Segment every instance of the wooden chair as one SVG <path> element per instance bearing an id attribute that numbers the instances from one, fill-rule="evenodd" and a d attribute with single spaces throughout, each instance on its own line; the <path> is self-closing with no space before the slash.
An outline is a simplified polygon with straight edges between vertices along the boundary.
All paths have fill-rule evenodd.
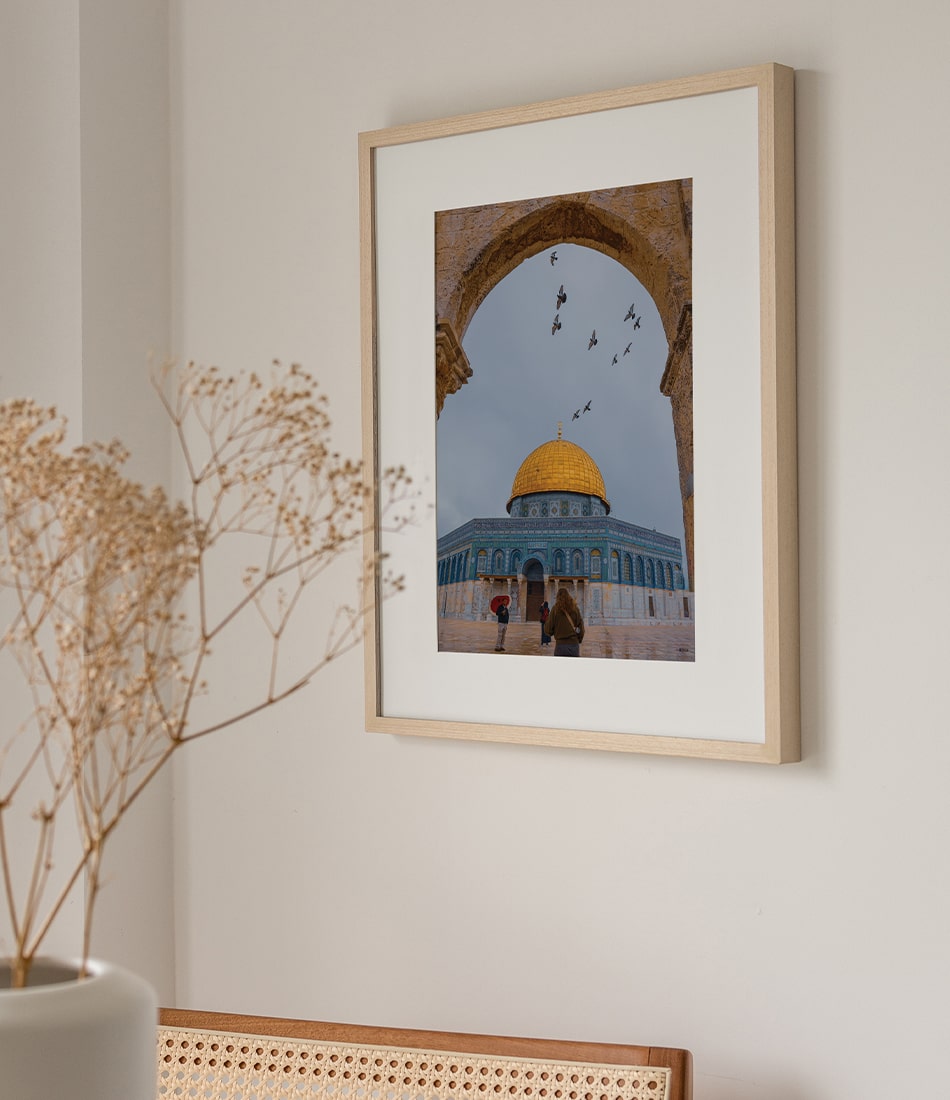
<path id="1" fill-rule="evenodd" d="M 162 1008 L 158 1036 L 158 1097 L 203 1100 L 410 1100 L 692 1100 L 691 1052 L 683 1049 L 388 1028 Z"/>

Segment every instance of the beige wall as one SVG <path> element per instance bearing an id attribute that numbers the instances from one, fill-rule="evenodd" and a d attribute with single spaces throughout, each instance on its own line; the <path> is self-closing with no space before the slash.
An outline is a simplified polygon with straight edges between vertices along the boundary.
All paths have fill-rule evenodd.
<path id="1" fill-rule="evenodd" d="M 134 447 L 128 471 L 147 482 L 168 482 L 171 444 L 146 380 L 150 354 L 164 355 L 170 346 L 169 10 L 164 0 L 9 0 L 0 10 L 0 398 L 28 395 L 67 414 L 74 442 L 120 436 Z M 98 908 L 92 948 L 117 963 L 133 966 L 151 979 L 163 1000 L 173 996 L 172 856 L 169 773 L 140 800 L 106 854 L 106 884 Z M 44 947 L 69 958 L 80 954 L 82 897 L 75 893 Z M 18 676 L 0 683 L 4 721 L 28 710 Z M 34 832 L 17 832 L 12 844 L 22 858 L 32 850 Z M 5 906 L 0 921 L 0 956 L 8 942 Z M 68 834 L 69 820 L 59 821 L 60 836 Z"/>
<path id="2" fill-rule="evenodd" d="M 940 126 L 949 106 L 943 54 L 950 10 L 926 0 L 872 13 L 858 0 L 737 0 L 669 6 L 602 0 L 585 14 L 566 0 L 351 4 L 348 0 L 178 0 L 171 8 L 172 352 L 242 368 L 265 365 L 275 354 L 320 370 L 332 400 L 341 446 L 359 449 L 359 352 L 356 136 L 358 130 L 772 60 L 797 67 L 799 379 L 804 763 L 776 768 L 367 735 L 362 729 L 362 665 L 357 653 L 282 710 L 182 757 L 174 773 L 176 1001 L 198 1007 L 403 1025 L 686 1045 L 696 1053 L 696 1100 L 872 1100 L 888 1096 L 899 1074 L 938 1094 L 948 1022 L 950 884 L 947 876 L 946 589 L 937 582 L 950 526 L 945 505 L 947 360 L 944 330 L 950 228 L 941 190 L 950 157 Z M 15 347 L 56 365 L 59 339 L 75 354 L 77 213 L 72 212 L 65 272 L 47 245 L 38 255 L 56 274 L 63 332 L 18 328 Z M 68 102 L 30 105 L 14 132 L 29 153 L 42 121 L 68 112 Z M 62 39 L 62 4 L 31 7 L 50 50 Z M 65 151 L 66 178 L 44 184 L 76 202 L 78 151 Z M 76 83 L 74 39 L 46 92 Z M 140 926 L 160 934 L 172 908 L 168 889 Z M 16 191 L 19 204 L 42 221 L 41 194 Z M 137 150 L 136 161 L 163 147 L 162 121 L 153 116 L 154 141 Z M 152 853 L 166 850 L 161 814 L 148 832 Z M 51 284 L 41 281 L 23 299 L 34 312 Z M 118 21 L 110 45 L 123 57 L 127 32 Z M 904 554 L 880 556 L 881 528 Z M 75 399 L 76 369 L 71 360 L 61 383 Z M 83 396 L 103 401 L 108 382 L 98 379 Z M 140 944 L 141 968 L 165 977 Z M 124 951 L 119 927 L 101 945 Z"/>
<path id="3" fill-rule="evenodd" d="M 69 417 L 77 441 L 81 430 L 82 404 L 81 343 L 82 337 L 78 21 L 78 4 L 32 3 L 24 2 L 0 7 L 0 220 L 0 397 L 30 395 L 43 404 L 56 405 Z M 48 945 L 52 951 L 73 956 L 79 947 L 81 900 L 75 898 L 52 930 Z M 18 674 L 5 666 L 0 684 L 5 722 L 29 711 L 30 697 Z M 10 847 L 25 876 L 36 835 L 30 822 L 15 827 Z M 9 931 L 4 905 L 0 919 L 0 955 L 7 955 Z"/>
<path id="4" fill-rule="evenodd" d="M 371 4 L 206 0 L 177 5 L 179 205 L 178 336 L 182 349 L 244 366 L 294 356 L 325 373 L 343 443 L 358 448 L 359 351 L 356 135 L 359 130 L 776 59 L 797 69 L 798 251 L 804 764 L 781 769 L 386 737 L 363 733 L 360 662 L 356 655 L 280 714 L 183 760 L 177 799 L 179 1001 L 186 1005 L 449 1028 L 684 1044 L 696 1051 L 698 1100 L 844 1100 L 884 1097 L 909 1050 L 923 1082 L 936 1078 L 947 1031 L 947 836 L 946 597 L 940 590 L 922 615 L 918 596 L 939 573 L 939 552 L 950 531 L 945 502 L 947 358 L 941 323 L 947 296 L 948 216 L 940 195 L 949 157 L 937 123 L 949 106 L 941 47 L 950 28 L 947 8 L 924 0 L 870 14 L 860 0 L 737 0 L 669 6 L 604 0 L 586 10 L 566 1 Z M 882 526 L 909 550 L 900 560 L 875 554 Z M 871 597 L 892 576 L 887 601 Z"/>

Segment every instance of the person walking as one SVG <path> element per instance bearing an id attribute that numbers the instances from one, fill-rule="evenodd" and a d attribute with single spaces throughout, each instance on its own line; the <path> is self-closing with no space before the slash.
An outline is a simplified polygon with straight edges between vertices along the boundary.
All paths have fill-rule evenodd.
<path id="1" fill-rule="evenodd" d="M 498 625 L 498 629 L 495 648 L 495 652 L 504 652 L 504 644 L 509 618 L 508 604 L 506 599 L 499 602 L 496 614 Z"/>
<path id="2" fill-rule="evenodd" d="M 557 592 L 553 609 L 545 626 L 548 632 L 555 640 L 554 656 L 580 657 L 580 645 L 583 640 L 585 629 L 584 622 L 577 604 L 566 588 L 560 588 Z"/>
<path id="3" fill-rule="evenodd" d="M 550 645 L 551 637 L 547 632 L 546 627 L 550 612 L 548 601 L 544 601 L 541 606 L 539 613 L 539 617 L 541 625 L 541 647 Z"/>

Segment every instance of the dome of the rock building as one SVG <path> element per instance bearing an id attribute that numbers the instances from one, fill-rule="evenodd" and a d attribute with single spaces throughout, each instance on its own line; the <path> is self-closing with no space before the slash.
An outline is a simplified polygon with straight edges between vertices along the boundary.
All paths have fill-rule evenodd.
<path id="1" fill-rule="evenodd" d="M 558 438 L 547 442 L 536 448 L 524 459 L 515 476 L 507 507 L 510 514 L 512 502 L 521 497 L 537 493 L 577 493 L 600 498 L 609 514 L 610 508 L 602 475 L 597 465 L 588 453 L 578 445 L 562 438 Z"/>

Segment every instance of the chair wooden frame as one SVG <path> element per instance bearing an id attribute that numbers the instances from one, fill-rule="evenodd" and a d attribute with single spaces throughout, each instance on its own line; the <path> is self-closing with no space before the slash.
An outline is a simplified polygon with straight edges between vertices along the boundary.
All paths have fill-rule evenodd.
<path id="1" fill-rule="evenodd" d="M 209 1049 L 214 1041 L 220 1051 L 232 1046 L 235 1058 L 261 1056 L 263 1048 L 249 1046 L 248 1037 L 282 1039 L 285 1045 L 307 1043 L 381 1048 L 410 1054 L 415 1051 L 465 1055 L 510 1062 L 525 1059 L 534 1073 L 544 1072 L 543 1062 L 562 1068 L 565 1063 L 609 1067 L 647 1067 L 669 1071 L 666 1098 L 657 1095 L 656 1100 L 692 1100 L 692 1056 L 687 1049 L 567 1040 L 556 1040 L 395 1028 L 176 1009 L 161 1009 L 159 1021 L 158 1052 L 159 1086 L 167 1064 L 188 1066 L 193 1062 L 224 1064 L 225 1053 L 211 1061 Z M 595 1093 L 586 1092 L 583 1083 L 572 1089 L 526 1089 L 539 1097 L 563 1095 L 564 1100 L 602 1099 L 595 1082 Z M 182 1032 L 195 1032 L 187 1054 L 181 1053 Z M 464 1099 L 467 1088 L 477 1100 L 477 1091 L 460 1081 L 459 1096 Z M 414 1095 L 425 1094 L 414 1088 Z"/>

